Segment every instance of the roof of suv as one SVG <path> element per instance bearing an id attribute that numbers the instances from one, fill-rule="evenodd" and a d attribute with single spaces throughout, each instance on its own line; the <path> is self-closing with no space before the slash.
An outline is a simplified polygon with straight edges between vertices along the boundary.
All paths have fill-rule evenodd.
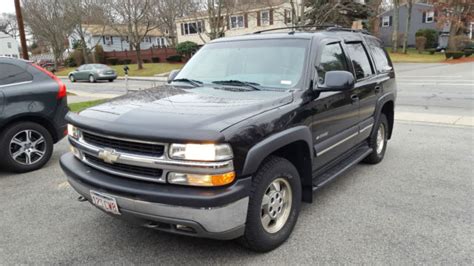
<path id="1" fill-rule="evenodd" d="M 265 32 L 249 34 L 238 36 L 220 38 L 212 41 L 211 43 L 214 43 L 230 41 L 248 40 L 277 39 L 311 39 L 317 37 L 321 38 L 328 37 L 335 37 L 342 38 L 347 41 L 357 41 L 362 39 L 363 37 L 372 39 L 379 40 L 379 39 L 369 34 L 359 31 L 353 31 L 341 29 L 342 30 L 333 30 L 307 31 L 293 31 L 288 28 L 286 32 L 282 31 L 271 31 Z"/>

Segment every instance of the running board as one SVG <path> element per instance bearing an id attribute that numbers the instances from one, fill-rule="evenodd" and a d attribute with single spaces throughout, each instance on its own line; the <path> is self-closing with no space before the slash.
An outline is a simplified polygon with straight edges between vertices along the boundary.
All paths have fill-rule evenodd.
<path id="1" fill-rule="evenodd" d="M 320 176 L 318 176 L 317 180 L 321 180 L 317 183 L 313 183 L 313 191 L 317 190 L 334 179 L 347 171 L 357 164 L 365 158 L 372 152 L 372 148 L 365 145 L 355 150 L 351 155 L 340 162 L 336 165 L 325 172 Z"/>

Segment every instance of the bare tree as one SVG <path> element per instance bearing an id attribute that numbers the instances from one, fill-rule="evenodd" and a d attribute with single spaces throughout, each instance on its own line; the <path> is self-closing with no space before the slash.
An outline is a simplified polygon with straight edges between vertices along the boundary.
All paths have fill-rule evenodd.
<path id="1" fill-rule="evenodd" d="M 137 61 L 138 69 L 143 69 L 143 64 L 141 56 L 141 49 L 140 44 L 151 31 L 160 27 L 160 25 L 157 19 L 158 15 L 154 7 L 157 3 L 157 0 L 142 0 L 138 1 L 128 0 L 108 0 L 107 9 L 109 12 L 108 16 L 110 25 L 119 35 L 128 37 L 128 40 L 131 46 L 135 49 Z"/>
<path id="2" fill-rule="evenodd" d="M 100 39 L 97 40 L 96 43 L 92 44 L 90 48 L 88 47 L 86 39 L 87 35 L 87 30 L 90 30 L 92 25 L 100 27 L 103 33 L 105 29 L 106 24 L 105 13 L 105 1 L 99 0 L 76 0 L 72 2 L 69 8 L 71 8 L 71 15 L 75 25 L 73 30 L 73 34 L 79 39 L 79 46 L 82 52 L 84 63 L 89 63 L 89 56 L 91 52 L 99 43 Z"/>
<path id="3" fill-rule="evenodd" d="M 13 37 L 13 38 L 17 38 L 19 34 L 18 29 L 17 21 L 15 15 L 10 13 L 4 13 L 0 14 L 0 31 L 5 33 Z"/>
<path id="4" fill-rule="evenodd" d="M 392 42 L 392 52 L 397 52 L 398 48 L 398 44 L 399 28 L 399 14 L 400 0 L 393 0 L 393 6 L 394 4 L 393 13 L 393 23 Z"/>
<path id="5" fill-rule="evenodd" d="M 407 18 L 405 28 L 405 33 L 403 37 L 403 46 L 402 50 L 406 55 L 407 51 L 408 40 L 411 24 L 411 18 L 412 14 L 413 0 L 406 0 L 407 8 Z"/>
<path id="6" fill-rule="evenodd" d="M 168 31 L 168 37 L 172 43 L 174 47 L 177 43 L 177 36 L 176 19 L 183 16 L 187 13 L 191 11 L 193 7 L 193 2 L 189 0 L 157 0 L 154 6 L 156 10 L 157 17 L 157 21 L 160 26 L 160 30 L 163 32 Z"/>
<path id="7" fill-rule="evenodd" d="M 66 49 L 67 43 L 67 38 L 71 33 L 75 24 L 72 18 L 70 6 L 73 0 L 23 0 L 24 18 L 29 27 L 36 38 L 47 44 L 51 47 L 56 63 L 57 64 L 62 60 L 63 54 Z"/>

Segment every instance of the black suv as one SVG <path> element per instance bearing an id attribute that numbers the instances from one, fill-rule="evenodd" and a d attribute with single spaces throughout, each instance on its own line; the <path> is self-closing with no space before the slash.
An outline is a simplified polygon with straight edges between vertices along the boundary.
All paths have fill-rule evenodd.
<path id="1" fill-rule="evenodd" d="M 396 87 L 391 61 L 377 38 L 364 33 L 335 28 L 312 32 L 299 32 L 291 31 L 255 34 L 215 40 L 201 48 L 179 73 L 173 71 L 169 84 L 117 98 L 104 104 L 67 116 L 72 152 L 61 157 L 61 165 L 74 189 L 86 200 L 112 215 L 133 221 L 150 228 L 186 235 L 222 239 L 239 239 L 249 248 L 259 251 L 267 251 L 275 248 L 287 239 L 296 223 L 302 202 L 312 202 L 313 192 L 360 161 L 375 164 L 382 160 L 393 128 Z"/>
<path id="2" fill-rule="evenodd" d="M 25 172 L 39 169 L 50 159 L 53 149 L 53 145 L 67 135 L 67 124 L 65 118 L 68 111 L 65 85 L 55 76 L 41 67 L 24 60 L 0 57 L 0 164 L 5 170 L 17 172 Z"/>

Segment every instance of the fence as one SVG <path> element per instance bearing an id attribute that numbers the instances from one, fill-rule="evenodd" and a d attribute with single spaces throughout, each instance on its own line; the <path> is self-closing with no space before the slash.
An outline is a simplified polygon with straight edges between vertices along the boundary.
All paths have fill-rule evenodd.
<path id="1" fill-rule="evenodd" d="M 143 62 L 152 62 L 157 59 L 153 58 L 159 58 L 159 62 L 166 62 L 166 58 L 173 55 L 177 55 L 176 49 L 172 48 L 163 48 L 153 48 L 141 50 L 141 57 Z M 112 51 L 110 52 L 104 52 L 105 59 L 111 58 L 115 58 L 121 61 L 128 59 L 133 63 L 137 63 L 136 52 L 134 51 Z"/>

